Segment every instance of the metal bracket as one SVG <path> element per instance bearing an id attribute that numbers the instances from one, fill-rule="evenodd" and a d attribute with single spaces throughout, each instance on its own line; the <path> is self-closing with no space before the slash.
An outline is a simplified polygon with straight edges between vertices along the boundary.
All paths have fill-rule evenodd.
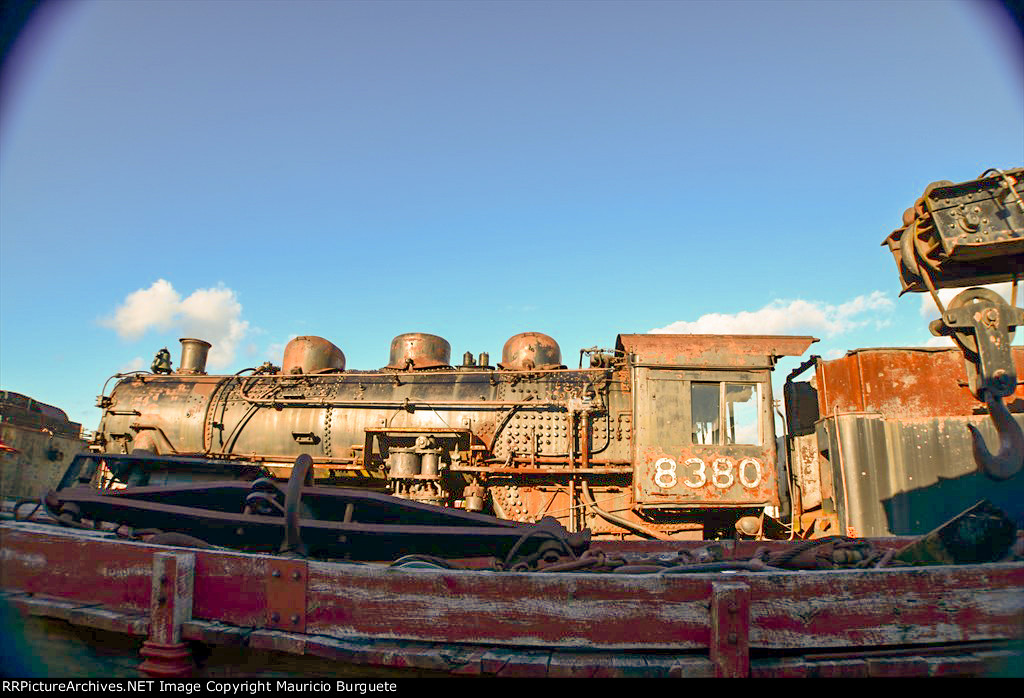
<path id="1" fill-rule="evenodd" d="M 302 633 L 306 630 L 307 586 L 308 567 L 306 561 L 281 559 L 274 558 L 267 561 L 266 590 L 266 613 L 265 628 Z"/>
<path id="2" fill-rule="evenodd" d="M 952 335 L 965 350 L 966 362 L 970 389 L 976 398 L 984 400 L 983 392 L 987 392 L 996 397 L 1006 397 L 1013 394 L 1016 388 L 1016 373 L 1010 350 L 1015 328 L 1019 325 L 1024 325 L 1024 310 L 1010 306 L 995 292 L 982 288 L 971 288 L 961 293 L 952 301 L 941 319 L 932 323 L 930 329 L 935 336 Z"/>
<path id="3" fill-rule="evenodd" d="M 971 427 L 975 460 L 981 469 L 990 477 L 1001 480 L 1007 479 L 1024 468 L 1024 432 L 1010 414 L 1002 400 L 1016 392 L 1017 376 L 1011 352 L 1011 344 L 1015 328 L 1024 324 L 1024 310 L 1008 305 L 996 292 L 981 288 L 971 288 L 961 293 L 951 302 L 941 318 L 929 325 L 933 334 L 951 336 L 957 341 L 964 353 L 969 388 L 974 396 L 987 404 L 999 435 L 1000 447 L 995 456 L 989 451 L 976 428 Z"/>

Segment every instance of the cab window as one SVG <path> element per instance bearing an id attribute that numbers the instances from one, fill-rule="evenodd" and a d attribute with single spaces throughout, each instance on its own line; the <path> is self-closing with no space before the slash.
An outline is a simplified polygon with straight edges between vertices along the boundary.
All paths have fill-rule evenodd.
<path id="1" fill-rule="evenodd" d="M 760 445 L 762 441 L 760 426 L 760 385 L 756 383 L 726 382 L 695 382 L 691 382 L 691 425 L 692 443 L 706 445 Z"/>

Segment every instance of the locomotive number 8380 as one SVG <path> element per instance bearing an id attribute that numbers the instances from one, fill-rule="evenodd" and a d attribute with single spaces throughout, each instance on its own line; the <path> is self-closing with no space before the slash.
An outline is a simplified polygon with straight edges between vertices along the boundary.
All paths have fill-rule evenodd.
<path id="1" fill-rule="evenodd" d="M 490 365 L 489 354 L 465 354 L 460 365 L 452 365 L 448 341 L 433 335 L 409 332 L 392 340 L 389 364 L 377 370 L 346 370 L 344 352 L 321 337 L 297 337 L 287 345 L 281 367 L 268 364 L 231 375 L 206 374 L 208 342 L 183 338 L 180 366 L 173 371 L 166 352 L 154 362 L 154 371 L 119 375 L 113 390 L 98 399 L 103 415 L 91 448 L 102 453 L 153 453 L 168 461 L 189 456 L 244 462 L 284 479 L 298 454 L 312 457 L 316 483 L 375 488 L 407 499 L 529 522 L 554 516 L 571 532 L 589 528 L 595 538 L 701 539 L 750 527 L 751 519 L 780 504 L 771 374 L 779 356 L 801 356 L 815 339 L 792 336 L 621 334 L 610 349 L 581 349 L 579 368 L 566 368 L 557 343 L 547 335 L 528 331 L 506 341 L 498 364 Z M 169 469 L 129 484 L 157 484 L 175 470 Z"/>

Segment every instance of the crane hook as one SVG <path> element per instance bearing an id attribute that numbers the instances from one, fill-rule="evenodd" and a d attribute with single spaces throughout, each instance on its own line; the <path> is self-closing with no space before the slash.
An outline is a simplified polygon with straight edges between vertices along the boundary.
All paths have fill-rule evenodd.
<path id="1" fill-rule="evenodd" d="M 1000 445 L 998 453 L 994 455 L 988 449 L 979 430 L 972 425 L 968 425 L 973 438 L 973 451 L 975 461 L 984 474 L 993 480 L 1007 480 L 1019 472 L 1024 466 L 1024 432 L 1011 414 L 1001 398 L 993 394 L 992 390 L 984 390 L 985 401 L 988 406 L 991 418 L 996 427 Z"/>

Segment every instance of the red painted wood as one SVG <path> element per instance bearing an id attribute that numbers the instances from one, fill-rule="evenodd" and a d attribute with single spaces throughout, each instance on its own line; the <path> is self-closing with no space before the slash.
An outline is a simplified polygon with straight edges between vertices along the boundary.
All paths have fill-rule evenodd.
<path id="1" fill-rule="evenodd" d="M 316 634 L 393 638 L 404 637 L 435 641 L 510 644 L 526 647 L 707 647 L 710 633 L 707 600 L 710 593 L 710 579 L 675 579 L 618 575 L 562 575 L 456 572 L 335 565 L 311 562 L 307 631 Z"/>
<path id="2" fill-rule="evenodd" d="M 749 675 L 750 588 L 747 584 L 720 582 L 714 582 L 712 586 L 710 657 L 715 667 L 716 677 L 725 678 L 743 678 Z"/>
<path id="3" fill-rule="evenodd" d="M 751 647 L 765 648 L 820 647 L 861 647 L 960 642 L 1024 637 L 1024 565 L 1017 563 L 773 574 L 764 576 L 745 574 L 743 580 L 751 586 Z"/>
<path id="4" fill-rule="evenodd" d="M 266 619 L 268 600 L 266 579 L 269 557 L 217 551 L 197 551 L 193 617 L 251 627 L 262 627 Z"/>
<path id="5" fill-rule="evenodd" d="M 119 541 L 113 542 L 80 534 L 75 536 L 58 529 L 34 525 L 22 530 L 0 526 L 0 550 L 3 556 L 0 566 L 0 589 L 22 591 L 143 612 L 149 611 L 152 547 Z"/>
<path id="6" fill-rule="evenodd" d="M 712 644 L 712 583 L 741 583 L 749 586 L 750 651 L 762 649 L 869 648 L 1022 638 L 1024 630 L 1024 563 L 816 572 L 673 575 L 526 574 L 447 571 L 309 562 L 306 595 L 306 632 L 336 638 L 370 638 L 534 649 L 655 651 L 709 651 Z M 150 608 L 153 553 L 171 548 L 84 536 L 72 531 L 0 523 L 0 589 L 29 592 L 137 616 Z M 197 621 L 219 621 L 235 627 L 267 628 L 268 566 L 276 557 L 205 550 L 196 551 L 192 617 Z M 282 651 L 307 652 L 307 646 L 273 635 L 270 629 L 257 631 L 267 647 L 283 642 Z"/>
<path id="7" fill-rule="evenodd" d="M 181 642 L 181 624 L 191 619 L 193 603 L 195 558 L 194 554 L 181 552 L 157 552 L 153 554 L 150 611 L 150 626 L 149 641 L 165 646 L 174 645 Z"/>
<path id="8" fill-rule="evenodd" d="M 138 669 L 148 676 L 162 678 L 182 678 L 192 674 L 194 667 L 190 645 L 182 641 L 181 632 L 182 624 L 191 619 L 193 603 L 195 556 L 189 552 L 153 552 L 151 588 L 149 635 L 140 652 L 144 660 Z"/>

